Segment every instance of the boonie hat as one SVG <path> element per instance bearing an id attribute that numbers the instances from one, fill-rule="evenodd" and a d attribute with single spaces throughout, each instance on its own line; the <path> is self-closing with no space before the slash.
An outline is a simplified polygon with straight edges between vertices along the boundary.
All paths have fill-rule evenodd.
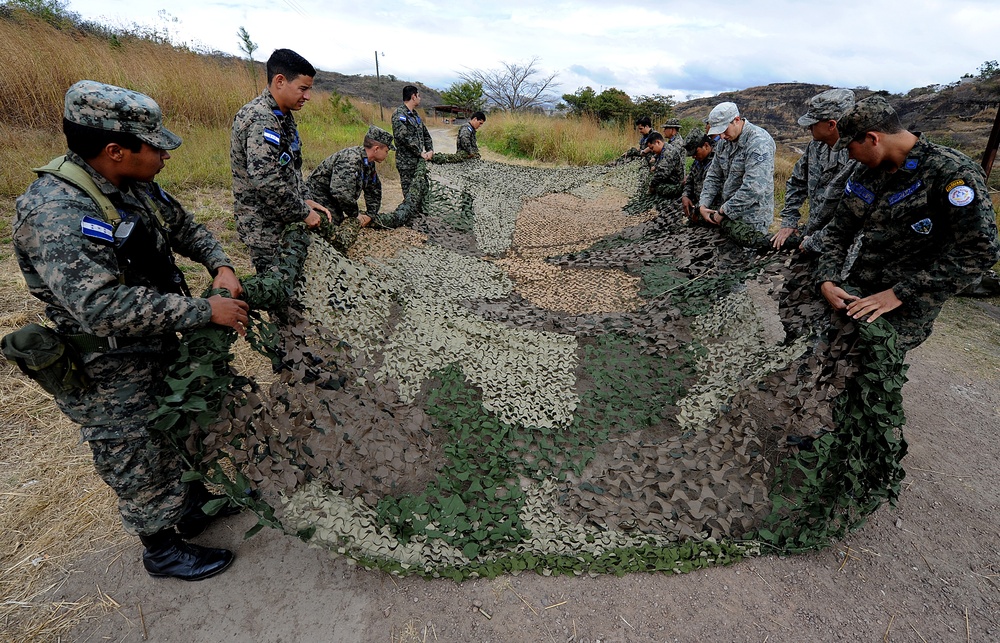
<path id="1" fill-rule="evenodd" d="M 366 137 L 379 143 L 387 146 L 391 151 L 396 149 L 393 144 L 393 136 L 387 131 L 376 126 L 372 125 L 367 132 Z"/>
<path id="2" fill-rule="evenodd" d="M 845 149 L 857 136 L 876 129 L 890 118 L 895 116 L 895 111 L 883 95 L 873 95 L 856 103 L 852 109 L 842 116 L 837 125 L 840 138 L 833 148 L 836 151 Z"/>
<path id="3" fill-rule="evenodd" d="M 798 118 L 798 124 L 803 127 L 809 127 L 818 122 L 826 120 L 839 120 L 855 105 L 855 96 L 853 91 L 848 89 L 831 89 L 814 96 L 808 102 L 809 108 L 806 114 Z"/>
<path id="4" fill-rule="evenodd" d="M 160 150 L 173 150 L 181 145 L 182 139 L 163 127 L 160 107 L 152 98 L 138 92 L 107 84 L 89 80 L 83 80 L 71 85 L 65 96 L 64 117 L 70 122 L 83 126 L 104 130 L 133 134 L 142 141 Z"/>
<path id="5" fill-rule="evenodd" d="M 665 122 L 661 127 L 661 129 L 668 128 L 680 129 L 681 127 L 680 121 L 677 119 L 670 119 Z"/>
<path id="6" fill-rule="evenodd" d="M 711 110 L 708 119 L 709 128 L 707 135 L 711 136 L 722 133 L 734 119 L 740 115 L 738 108 L 735 103 L 729 102 L 724 102 L 719 104 Z"/>

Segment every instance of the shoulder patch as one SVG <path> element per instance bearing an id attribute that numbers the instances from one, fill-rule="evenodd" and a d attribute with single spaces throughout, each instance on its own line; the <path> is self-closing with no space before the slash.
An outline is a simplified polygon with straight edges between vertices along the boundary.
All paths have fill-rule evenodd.
<path id="1" fill-rule="evenodd" d="M 263 137 L 265 141 L 271 144 L 276 146 L 280 145 L 281 139 L 281 135 L 273 130 L 265 128 L 263 132 Z"/>
<path id="2" fill-rule="evenodd" d="M 109 243 L 113 243 L 113 234 L 114 230 L 112 224 L 88 215 L 81 218 L 81 232 L 86 236 L 90 238 Z"/>
<path id="3" fill-rule="evenodd" d="M 930 233 L 932 229 L 932 222 L 930 218 L 925 218 L 913 224 L 909 227 L 919 234 L 926 235 Z"/>
<path id="4" fill-rule="evenodd" d="M 923 185 L 919 178 L 916 182 L 904 190 L 889 197 L 888 201 L 889 205 L 894 205 L 912 195 Z"/>
<path id="5" fill-rule="evenodd" d="M 957 179 L 949 183 L 948 183 L 945 189 L 948 191 L 950 191 L 954 188 L 961 185 L 965 185 L 964 180 L 960 179 Z"/>
<path id="6" fill-rule="evenodd" d="M 875 195 L 861 184 L 848 180 L 845 189 L 845 194 L 854 195 L 869 205 L 873 204 L 875 200 Z"/>
<path id="7" fill-rule="evenodd" d="M 291 155 L 287 152 L 283 152 L 279 157 L 278 161 L 279 165 L 284 166 L 288 164 L 291 160 Z"/>
<path id="8" fill-rule="evenodd" d="M 398 116 L 399 121 L 407 121 L 406 116 L 401 114 L 401 115 Z"/>
<path id="9" fill-rule="evenodd" d="M 965 185 L 960 185 L 951 189 L 948 194 L 948 199 L 951 204 L 959 207 L 968 205 L 974 200 L 975 196 L 973 189 Z"/>
<path id="10" fill-rule="evenodd" d="M 903 167 L 907 170 L 913 170 L 917 168 L 919 162 L 917 158 L 911 157 L 906 159 Z"/>

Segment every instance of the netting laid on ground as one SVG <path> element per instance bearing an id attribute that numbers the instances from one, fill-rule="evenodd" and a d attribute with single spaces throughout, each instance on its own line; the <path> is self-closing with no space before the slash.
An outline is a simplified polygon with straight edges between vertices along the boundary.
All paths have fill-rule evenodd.
<path id="1" fill-rule="evenodd" d="M 275 381 L 266 389 L 229 371 L 228 350 L 235 334 L 209 328 L 188 335 L 160 416 L 160 426 L 191 454 L 192 474 L 226 487 L 236 501 L 258 512 L 262 525 L 274 525 L 367 566 L 460 579 L 532 568 L 543 573 L 618 573 L 655 570 L 680 571 L 732 561 L 770 546 L 788 551 L 823 546 L 859 524 L 867 513 L 898 494 L 904 445 L 900 397 L 905 372 L 891 327 L 883 321 L 859 327 L 825 311 L 808 284 L 808 266 L 788 255 L 757 255 L 714 228 L 690 226 L 670 202 L 636 213 L 645 169 L 640 162 L 612 167 L 541 169 L 471 161 L 420 167 L 420 194 L 402 205 L 407 227 L 363 231 L 346 255 L 320 236 L 292 227 L 278 271 L 247 280 L 248 300 L 271 311 L 271 322 L 256 314 L 249 339 L 275 364 Z"/>

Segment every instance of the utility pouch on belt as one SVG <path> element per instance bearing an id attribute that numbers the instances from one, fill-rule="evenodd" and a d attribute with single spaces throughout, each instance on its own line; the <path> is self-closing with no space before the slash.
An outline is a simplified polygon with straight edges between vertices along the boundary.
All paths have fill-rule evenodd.
<path id="1" fill-rule="evenodd" d="M 89 381 L 84 371 L 82 360 L 74 347 L 52 329 L 33 323 L 6 335 L 0 341 L 3 355 L 18 366 L 20 370 L 54 396 L 60 396 L 85 387 Z"/>

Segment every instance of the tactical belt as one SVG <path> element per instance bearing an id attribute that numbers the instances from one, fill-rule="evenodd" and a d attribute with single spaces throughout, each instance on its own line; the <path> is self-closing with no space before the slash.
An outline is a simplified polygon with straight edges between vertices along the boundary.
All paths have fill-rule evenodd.
<path id="1" fill-rule="evenodd" d="M 128 338 L 102 337 L 91 334 L 76 334 L 74 335 L 63 335 L 64 339 L 75 347 L 81 354 L 90 353 L 101 353 L 121 347 L 132 345 L 143 341 L 147 341 L 151 338 Z"/>

